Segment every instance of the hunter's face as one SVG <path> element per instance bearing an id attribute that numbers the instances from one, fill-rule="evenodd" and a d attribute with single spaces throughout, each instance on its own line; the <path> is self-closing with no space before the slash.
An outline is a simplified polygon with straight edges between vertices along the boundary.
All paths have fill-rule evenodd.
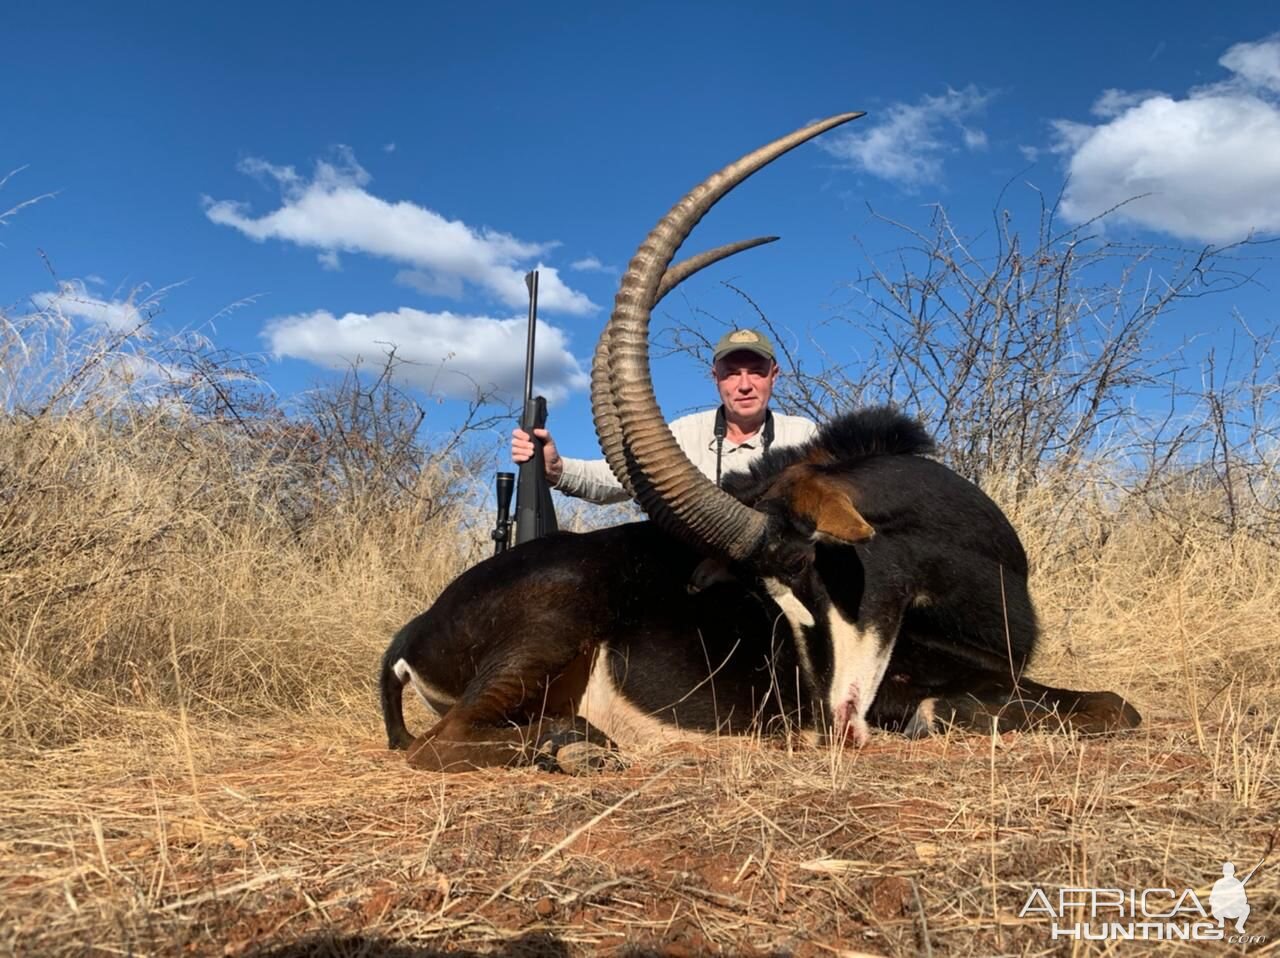
<path id="1" fill-rule="evenodd" d="M 729 354 L 716 361 L 713 367 L 713 373 L 721 400 L 728 414 L 739 420 L 752 421 L 762 417 L 769 401 L 779 372 L 777 364 L 772 360 L 748 351 L 737 351 Z"/>

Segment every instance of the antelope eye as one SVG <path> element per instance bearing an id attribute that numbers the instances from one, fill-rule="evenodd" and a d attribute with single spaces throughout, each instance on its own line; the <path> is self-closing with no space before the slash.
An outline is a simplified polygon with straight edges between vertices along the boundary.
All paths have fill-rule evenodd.
<path id="1" fill-rule="evenodd" d="M 812 541 L 817 533 L 817 526 L 815 522 L 806 516 L 795 516 L 792 521 L 792 525 L 803 539 L 807 542 Z"/>
<path id="2" fill-rule="evenodd" d="M 813 561 L 814 554 L 807 538 L 801 542 L 783 550 L 780 560 L 781 571 L 786 578 L 795 579 L 804 573 Z"/>

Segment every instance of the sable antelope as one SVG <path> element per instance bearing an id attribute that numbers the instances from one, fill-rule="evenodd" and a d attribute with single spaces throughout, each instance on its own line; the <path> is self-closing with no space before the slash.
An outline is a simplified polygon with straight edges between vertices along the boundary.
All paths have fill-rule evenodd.
<path id="1" fill-rule="evenodd" d="M 1022 676 L 1038 637 L 1023 548 L 1007 518 L 979 489 L 927 455 L 933 444 L 916 422 L 887 408 L 854 412 L 829 423 L 805 446 L 775 450 L 720 489 L 689 463 L 667 429 L 650 384 L 647 345 L 649 313 L 662 296 L 694 271 L 764 239 L 716 249 L 668 269 L 675 253 L 701 217 L 737 183 L 790 149 L 862 114 L 852 113 L 815 123 L 741 158 L 694 189 L 657 224 L 629 263 L 592 364 L 592 403 L 598 437 L 613 472 L 649 515 L 650 521 L 540 539 L 485 560 L 458 577 L 430 608 L 400 630 L 385 653 L 381 673 L 382 709 L 391 748 L 408 749 L 411 764 L 443 770 L 536 762 L 554 767 L 566 745 L 709 733 L 741 733 L 782 724 L 862 745 L 870 725 L 920 736 L 942 725 L 979 730 L 1066 726 L 1089 732 L 1135 727 L 1140 715 L 1117 695 L 1052 689 Z M 418 739 L 405 729 L 402 690 L 409 682 L 442 719 Z"/>

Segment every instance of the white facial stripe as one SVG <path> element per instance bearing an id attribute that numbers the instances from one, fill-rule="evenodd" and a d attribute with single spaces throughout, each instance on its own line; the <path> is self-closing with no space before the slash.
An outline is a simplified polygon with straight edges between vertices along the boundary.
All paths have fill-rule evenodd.
<path id="1" fill-rule="evenodd" d="M 790 589 L 773 579 L 765 579 L 765 585 L 771 596 L 778 605 L 791 628 L 797 653 L 799 667 L 809 688 L 816 691 L 819 687 L 817 675 L 813 664 L 807 636 L 804 630 L 813 627 L 816 623 L 811 613 L 799 600 Z"/>
<path id="2" fill-rule="evenodd" d="M 873 628 L 862 629 L 842 617 L 832 605 L 826 612 L 832 644 L 833 658 L 832 681 L 829 701 L 838 736 L 845 734 L 846 726 L 855 744 L 863 744 L 868 734 L 865 717 L 886 671 L 893 643 L 883 641 L 879 632 Z"/>
<path id="3" fill-rule="evenodd" d="M 798 629 L 799 625 L 812 628 L 815 624 L 815 619 L 808 609 L 799 601 L 791 590 L 775 580 L 769 579 L 766 583 L 767 588 L 774 600 L 780 607 L 793 627 Z"/>
<path id="4" fill-rule="evenodd" d="M 456 701 L 455 697 L 426 681 L 418 674 L 404 658 L 398 660 L 393 667 L 393 671 L 403 684 L 407 680 L 411 682 L 415 690 L 427 707 L 439 713 Z"/>

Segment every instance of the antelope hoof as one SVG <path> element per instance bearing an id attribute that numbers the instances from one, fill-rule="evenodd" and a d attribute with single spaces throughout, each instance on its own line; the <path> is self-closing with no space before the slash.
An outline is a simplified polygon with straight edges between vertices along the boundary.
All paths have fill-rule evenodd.
<path id="1" fill-rule="evenodd" d="M 936 726 L 936 711 L 937 698 L 926 698 L 921 701 L 910 718 L 902 729 L 903 734 L 908 738 L 917 739 L 928 737 L 934 733 Z"/>
<path id="2" fill-rule="evenodd" d="M 1140 713 L 1120 696 L 1113 692 L 1103 691 L 1082 695 L 1076 706 L 1065 718 L 1066 724 L 1076 731 L 1087 734 L 1101 734 L 1131 730 L 1138 727 L 1142 721 Z"/>
<path id="3" fill-rule="evenodd" d="M 562 773 L 575 776 L 620 771 L 625 769 L 629 763 L 614 749 L 588 742 L 574 742 L 560 747 L 554 757 L 555 766 Z"/>

